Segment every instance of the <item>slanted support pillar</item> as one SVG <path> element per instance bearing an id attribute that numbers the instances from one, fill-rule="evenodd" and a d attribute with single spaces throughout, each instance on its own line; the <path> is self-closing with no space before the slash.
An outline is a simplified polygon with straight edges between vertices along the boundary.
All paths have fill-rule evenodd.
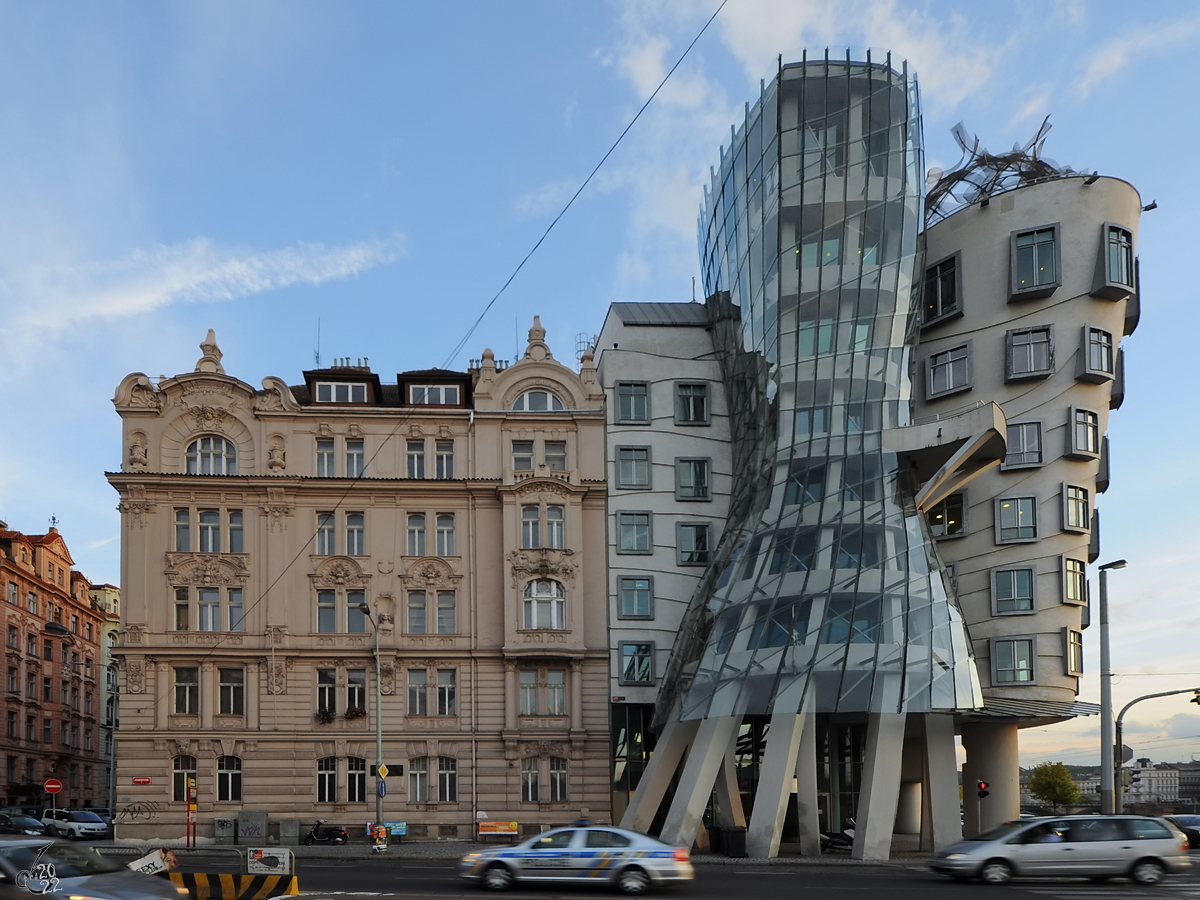
<path id="1" fill-rule="evenodd" d="M 963 792 L 964 834 L 970 836 L 1017 817 L 1020 811 L 1020 797 L 1018 751 L 1018 728 L 1015 721 L 995 723 L 962 724 L 961 731 L 966 758 L 963 770 Z M 976 783 L 981 780 L 989 782 L 989 797 L 981 799 L 977 797 Z"/>
<path id="2" fill-rule="evenodd" d="M 695 737 L 700 724 L 698 720 L 683 722 L 671 719 L 666 725 L 656 741 L 655 748 L 625 811 L 620 823 L 620 827 L 644 833 L 648 832 L 685 751 Z"/>
<path id="3" fill-rule="evenodd" d="M 809 713 L 802 729 L 796 762 L 797 797 L 800 851 L 802 856 L 820 856 L 820 837 L 816 756 L 817 736 L 817 720 L 815 714 Z"/>
<path id="4" fill-rule="evenodd" d="M 682 772 L 675 795 L 659 839 L 665 843 L 688 847 L 694 842 L 704 809 L 712 792 L 718 772 L 726 756 L 726 751 L 741 722 L 741 716 L 724 716 L 701 720 Z"/>
<path id="5" fill-rule="evenodd" d="M 939 851 L 962 840 L 962 827 L 958 794 L 957 761 L 954 736 L 954 721 L 952 715 L 936 714 L 923 714 L 925 742 L 925 766 L 927 777 L 926 795 L 928 799 L 923 811 L 927 824 L 923 823 L 922 834 L 932 833 L 932 851 Z M 964 798 L 971 795 L 964 778 L 963 789 Z"/>
<path id="6" fill-rule="evenodd" d="M 856 828 L 852 854 L 853 858 L 865 860 L 885 860 L 889 859 L 900 785 L 901 766 L 906 714 L 872 713 L 868 717 L 868 729 L 861 789 L 856 814 Z"/>
<path id="7" fill-rule="evenodd" d="M 764 755 L 759 772 L 759 778 L 747 840 L 747 851 L 751 858 L 770 858 L 778 855 L 781 834 L 791 789 L 791 783 L 796 771 L 796 764 L 802 733 L 811 723 L 806 724 L 806 714 L 775 713 L 772 717 Z"/>
<path id="8" fill-rule="evenodd" d="M 741 801 L 740 790 L 737 782 L 736 767 L 736 751 L 737 729 L 735 729 L 717 776 L 715 787 L 716 797 L 719 813 L 717 825 L 746 827 L 746 820 Z"/>

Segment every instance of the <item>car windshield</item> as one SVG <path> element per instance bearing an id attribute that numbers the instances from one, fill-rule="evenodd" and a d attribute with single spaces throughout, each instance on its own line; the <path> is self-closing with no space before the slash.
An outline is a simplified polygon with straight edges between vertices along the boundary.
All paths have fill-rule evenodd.
<path id="1" fill-rule="evenodd" d="M 1010 835 L 1025 827 L 1029 823 L 1018 821 L 1010 821 L 988 830 L 966 838 L 969 841 L 978 841 L 982 842 L 998 840 Z"/>
<path id="2" fill-rule="evenodd" d="M 1200 827 L 1200 815 L 1176 815 L 1171 817 L 1175 823 L 1192 828 Z"/>
<path id="3" fill-rule="evenodd" d="M 12 847 L 0 846 L 0 854 L 6 858 L 17 871 L 26 870 L 39 863 L 48 863 L 54 866 L 54 875 L 60 879 L 114 872 L 122 869 L 121 865 L 108 861 L 90 850 L 64 843 L 53 843 L 49 845 L 30 845 Z"/>
<path id="4" fill-rule="evenodd" d="M 9 817 L 12 825 L 23 828 L 43 828 L 42 824 L 39 820 L 26 816 L 17 815 Z"/>
<path id="5" fill-rule="evenodd" d="M 70 821 L 84 823 L 98 823 L 103 824 L 103 820 L 93 812 L 82 810 L 70 811 L 69 818 Z"/>

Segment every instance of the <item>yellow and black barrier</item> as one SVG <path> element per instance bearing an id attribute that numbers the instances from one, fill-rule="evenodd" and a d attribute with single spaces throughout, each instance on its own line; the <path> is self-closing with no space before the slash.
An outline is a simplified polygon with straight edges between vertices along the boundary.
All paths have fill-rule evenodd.
<path id="1" fill-rule="evenodd" d="M 169 878 L 175 884 L 186 888 L 194 900 L 263 900 L 278 896 L 299 894 L 298 880 L 296 875 L 245 875 L 169 872 Z"/>

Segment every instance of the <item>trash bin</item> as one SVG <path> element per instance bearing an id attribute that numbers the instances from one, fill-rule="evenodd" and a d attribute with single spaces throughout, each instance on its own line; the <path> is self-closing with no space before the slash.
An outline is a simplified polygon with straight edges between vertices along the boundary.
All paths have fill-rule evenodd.
<path id="1" fill-rule="evenodd" d="M 746 826 L 724 826 L 722 830 L 722 840 L 723 852 L 727 857 L 736 858 L 746 858 Z"/>
<path id="2" fill-rule="evenodd" d="M 232 818 L 216 818 L 214 821 L 214 838 L 216 844 L 234 844 L 236 839 L 236 820 Z"/>

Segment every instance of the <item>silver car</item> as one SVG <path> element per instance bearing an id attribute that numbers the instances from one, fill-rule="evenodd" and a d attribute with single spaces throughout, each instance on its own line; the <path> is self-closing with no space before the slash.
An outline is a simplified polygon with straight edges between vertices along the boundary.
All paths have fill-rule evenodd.
<path id="1" fill-rule="evenodd" d="M 462 858 L 459 867 L 460 877 L 479 882 L 490 890 L 507 890 L 518 880 L 526 881 L 611 883 L 627 894 L 643 894 L 653 885 L 666 885 L 691 880 L 694 873 L 687 848 L 674 847 L 638 833 L 609 826 L 581 826 L 552 830 L 519 844 L 474 852 Z"/>
<path id="2" fill-rule="evenodd" d="M 42 894 L 48 897 L 85 897 L 94 900 L 181 900 L 188 895 L 187 888 L 179 887 L 165 879 L 133 872 L 118 864 L 105 859 L 90 849 L 60 841 L 22 838 L 0 838 L 0 898 L 30 900 L 31 895 Z"/>
<path id="3" fill-rule="evenodd" d="M 1166 874 L 1184 871 L 1190 866 L 1187 841 L 1183 834 L 1163 819 L 1132 816 L 1089 816 L 1026 819 L 1011 821 L 952 846 L 930 858 L 927 864 L 935 871 L 960 879 L 978 877 L 990 884 L 1004 884 L 1016 876 L 1084 876 L 1099 881 L 1122 875 L 1147 886 L 1161 881 Z"/>

